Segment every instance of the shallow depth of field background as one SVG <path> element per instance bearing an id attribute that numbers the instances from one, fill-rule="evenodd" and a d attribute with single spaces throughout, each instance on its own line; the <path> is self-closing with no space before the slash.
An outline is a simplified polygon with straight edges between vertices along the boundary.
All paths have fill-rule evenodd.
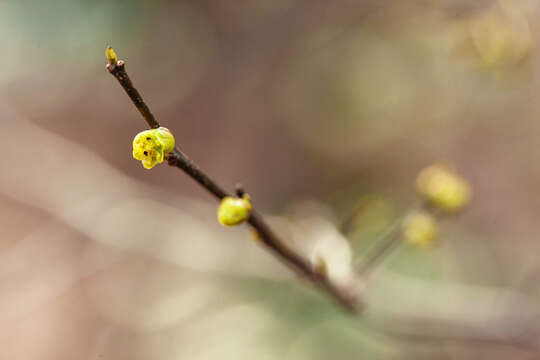
<path id="1" fill-rule="evenodd" d="M 462 359 L 536 359 L 540 329 L 540 122 L 539 1 L 391 0 L 326 1 L 318 0 L 54 1 L 0 0 L 0 125 L 0 359 Z M 131 157 L 131 138 L 146 125 L 114 78 L 105 71 L 105 46 L 112 45 L 157 118 L 175 134 L 177 145 L 228 190 L 241 181 L 260 210 L 291 245 L 306 252 L 321 242 L 345 264 L 350 255 L 356 263 L 393 221 L 418 202 L 413 185 L 419 169 L 438 160 L 453 164 L 474 187 L 474 200 L 466 212 L 442 222 L 438 246 L 427 252 L 404 246 L 391 256 L 366 284 L 367 311 L 352 318 L 294 276 L 253 241 L 247 227 L 224 229 L 215 221 L 216 202 L 184 174 L 163 164 L 148 172 Z M 355 212 L 354 230 L 345 237 L 338 229 Z"/>

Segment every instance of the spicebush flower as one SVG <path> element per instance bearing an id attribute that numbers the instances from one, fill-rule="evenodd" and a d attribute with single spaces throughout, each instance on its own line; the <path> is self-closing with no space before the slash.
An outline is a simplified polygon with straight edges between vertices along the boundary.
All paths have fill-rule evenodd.
<path id="1" fill-rule="evenodd" d="M 152 129 L 143 131 L 136 135 L 133 141 L 133 156 L 136 160 L 140 160 L 144 168 L 148 169 L 152 169 L 155 165 L 163 162 L 165 155 L 172 151 L 174 149 L 175 143 L 174 137 L 169 130 L 163 127 L 156 129 Z"/>
<path id="2" fill-rule="evenodd" d="M 234 226 L 240 224 L 248 219 L 252 208 L 251 202 L 249 196 L 243 195 L 245 196 L 241 198 L 233 197 L 228 196 L 222 199 L 220 204 L 218 208 L 217 216 L 220 223 L 225 226 Z"/>

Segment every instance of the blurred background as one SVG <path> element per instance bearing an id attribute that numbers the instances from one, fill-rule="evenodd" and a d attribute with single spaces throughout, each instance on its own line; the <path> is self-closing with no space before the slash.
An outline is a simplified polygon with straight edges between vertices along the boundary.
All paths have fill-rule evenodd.
<path id="1" fill-rule="evenodd" d="M 0 0 L 0 120 L 3 131 L 0 182 L 0 359 L 466 359 L 537 359 L 540 347 L 540 247 L 539 241 L 540 125 L 539 0 L 476 1 L 454 0 L 266 0 L 244 1 L 208 0 L 164 1 Z M 414 183 L 420 169 L 439 160 L 452 164 L 474 189 L 474 199 L 466 211 L 441 221 L 438 245 L 427 251 L 401 245 L 362 285 L 367 305 L 365 312 L 355 317 L 345 313 L 327 298 L 300 280 L 252 240 L 248 227 L 223 228 L 216 222 L 216 201 L 180 171 L 161 165 L 148 172 L 131 157 L 131 139 L 147 126 L 114 78 L 105 71 L 105 46 L 112 45 L 158 120 L 174 132 L 178 146 L 228 190 L 240 181 L 286 242 L 307 256 L 316 247 L 325 249 L 336 268 L 361 261 L 390 225 L 418 202 Z"/>

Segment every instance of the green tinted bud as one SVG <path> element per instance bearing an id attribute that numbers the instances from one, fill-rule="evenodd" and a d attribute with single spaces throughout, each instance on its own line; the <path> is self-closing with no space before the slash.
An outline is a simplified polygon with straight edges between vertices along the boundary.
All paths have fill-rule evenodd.
<path id="1" fill-rule="evenodd" d="M 173 136 L 168 129 L 161 127 L 160 128 L 147 130 L 143 131 L 136 135 L 133 141 L 133 156 L 136 160 L 140 160 L 146 169 L 152 169 L 155 165 L 163 162 L 165 155 L 172 151 L 175 145 L 175 141 Z"/>
<path id="2" fill-rule="evenodd" d="M 217 211 L 218 220 L 222 225 L 227 226 L 234 226 L 240 224 L 248 219 L 252 208 L 251 202 L 249 197 L 245 196 L 242 198 L 230 197 L 226 197 L 222 199 Z"/>

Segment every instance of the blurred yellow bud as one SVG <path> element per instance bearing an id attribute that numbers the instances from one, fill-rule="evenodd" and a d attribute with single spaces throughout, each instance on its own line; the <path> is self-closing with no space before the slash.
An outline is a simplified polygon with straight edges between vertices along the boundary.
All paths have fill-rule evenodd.
<path id="1" fill-rule="evenodd" d="M 250 234 L 251 240 L 253 240 L 255 242 L 260 242 L 262 239 L 260 233 L 255 229 L 250 229 Z"/>
<path id="2" fill-rule="evenodd" d="M 110 64 L 117 64 L 118 60 L 117 56 L 114 50 L 111 46 L 109 46 L 106 48 L 106 52 L 105 54 L 107 59 Z"/>
<path id="3" fill-rule="evenodd" d="M 436 219 L 428 213 L 424 212 L 416 212 L 408 215 L 404 220 L 402 224 L 402 230 L 404 241 L 415 246 L 426 248 L 432 246 L 438 234 L 438 227 Z"/>
<path id="4" fill-rule="evenodd" d="M 252 207 L 251 202 L 248 195 L 241 198 L 227 196 L 221 200 L 217 213 L 218 220 L 222 225 L 227 226 L 233 226 L 241 224 L 249 218 Z"/>
<path id="5" fill-rule="evenodd" d="M 525 16 L 520 4 L 516 1 L 512 0 L 498 0 L 491 9 L 480 13 L 470 23 L 470 30 L 471 38 L 482 65 L 488 67 L 506 65 L 513 65 L 529 54 L 534 44 L 528 20 Z"/>
<path id="6" fill-rule="evenodd" d="M 175 141 L 173 136 L 168 129 L 161 127 L 157 129 L 152 129 L 143 131 L 136 135 L 133 141 L 133 156 L 136 160 L 140 160 L 145 169 L 152 169 L 155 165 L 163 162 L 165 155 L 173 150 L 175 145 Z"/>
<path id="7" fill-rule="evenodd" d="M 458 211 L 469 204 L 471 196 L 471 190 L 467 181 L 460 176 L 453 170 L 447 166 L 442 164 L 434 164 L 421 170 L 417 178 L 417 187 L 419 194 L 434 206 L 443 211 L 450 212 Z"/>

